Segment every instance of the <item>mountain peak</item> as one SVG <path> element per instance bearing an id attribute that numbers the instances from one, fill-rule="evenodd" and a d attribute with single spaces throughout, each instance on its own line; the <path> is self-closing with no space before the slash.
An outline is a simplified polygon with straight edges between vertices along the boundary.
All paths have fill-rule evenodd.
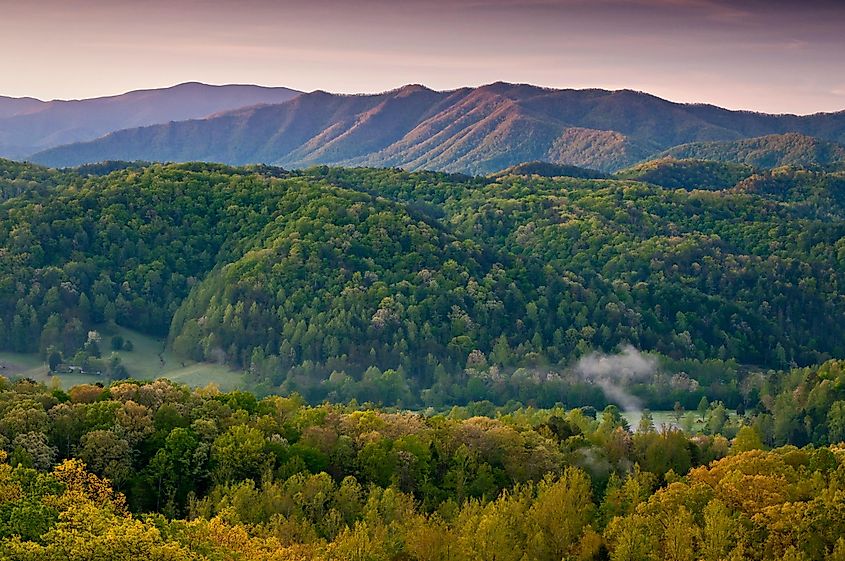
<path id="1" fill-rule="evenodd" d="M 527 95 L 535 95 L 542 92 L 546 92 L 563 91 L 550 88 L 546 88 L 534 85 L 522 83 L 511 83 L 502 81 L 498 81 L 493 83 L 480 86 L 476 91 L 490 93 L 511 97 L 519 97 Z"/>
<path id="2" fill-rule="evenodd" d="M 416 93 L 423 92 L 433 92 L 435 91 L 422 84 L 407 84 L 393 91 L 387 92 L 399 97 Z"/>

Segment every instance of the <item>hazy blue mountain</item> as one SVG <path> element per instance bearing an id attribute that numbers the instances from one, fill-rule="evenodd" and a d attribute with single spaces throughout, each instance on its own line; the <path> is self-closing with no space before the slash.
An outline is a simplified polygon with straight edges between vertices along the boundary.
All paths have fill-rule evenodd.
<path id="1" fill-rule="evenodd" d="M 17 98 L 4 96 L 0 96 L 0 119 L 27 113 L 41 109 L 46 103 L 37 99 L 29 97 Z"/>
<path id="2" fill-rule="evenodd" d="M 185 83 L 170 88 L 141 90 L 115 96 L 69 101 L 42 101 L 29 98 L 0 98 L 0 155 L 20 158 L 51 147 L 75 142 L 92 140 L 117 130 L 160 123 L 205 117 L 225 111 L 261 104 L 280 103 L 294 98 L 299 92 L 286 88 L 270 88 L 251 85 L 214 86 L 197 83 Z"/>

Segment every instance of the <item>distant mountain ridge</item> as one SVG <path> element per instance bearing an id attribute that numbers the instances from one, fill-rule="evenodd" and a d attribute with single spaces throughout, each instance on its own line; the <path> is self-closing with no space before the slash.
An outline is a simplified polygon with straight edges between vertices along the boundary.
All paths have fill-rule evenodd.
<path id="1" fill-rule="evenodd" d="M 0 156 L 21 158 L 51 147 L 77 142 L 93 140 L 113 131 L 141 126 L 205 117 L 222 112 L 262 104 L 277 104 L 291 99 L 301 92 L 285 88 L 272 88 L 250 85 L 232 85 L 216 86 L 190 82 L 167 88 L 132 91 L 121 95 L 80 100 L 43 101 L 31 98 L 16 98 L 0 97 Z"/>
<path id="2" fill-rule="evenodd" d="M 708 105 L 678 104 L 644 93 L 627 90 L 558 90 L 520 84 L 495 83 L 486 86 L 438 92 L 416 84 L 375 95 L 339 95 L 320 91 L 304 94 L 282 104 L 234 110 L 209 118 L 117 131 L 95 141 L 59 147 L 35 155 L 32 160 L 52 166 L 71 166 L 104 160 L 209 161 L 236 165 L 262 163 L 295 168 L 318 164 L 426 169 L 475 174 L 494 173 L 525 162 L 539 161 L 590 168 L 611 173 L 679 145 L 698 142 L 735 141 L 757 136 L 795 132 L 835 142 L 845 141 L 845 112 L 804 116 L 763 114 L 728 110 Z"/>
<path id="3" fill-rule="evenodd" d="M 44 106 L 46 102 L 34 98 L 28 97 L 17 98 L 4 96 L 0 96 L 0 119 L 14 116 L 38 110 Z"/>

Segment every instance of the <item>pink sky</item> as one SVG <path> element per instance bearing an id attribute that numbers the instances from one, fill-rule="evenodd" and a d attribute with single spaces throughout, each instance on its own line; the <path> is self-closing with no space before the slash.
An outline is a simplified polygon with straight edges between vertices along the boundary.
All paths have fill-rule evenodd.
<path id="1" fill-rule="evenodd" d="M 421 83 L 440 90 L 504 80 L 554 87 L 632 88 L 677 101 L 711 103 L 727 107 L 772 112 L 806 113 L 845 110 L 845 2 L 764 0 L 536 0 L 528 2 L 505 0 L 309 0 L 0 0 L 0 95 L 68 99 L 121 93 L 127 90 L 167 86 L 186 81 L 214 83 L 249 83 L 348 93 L 384 91 L 408 83 Z"/>

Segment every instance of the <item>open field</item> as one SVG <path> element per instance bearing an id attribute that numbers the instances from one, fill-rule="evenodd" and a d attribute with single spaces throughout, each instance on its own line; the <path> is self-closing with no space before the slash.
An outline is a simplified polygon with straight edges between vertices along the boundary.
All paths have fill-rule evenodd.
<path id="1" fill-rule="evenodd" d="M 121 327 L 114 329 L 102 329 L 103 342 L 101 347 L 104 354 L 112 352 L 110 346 L 112 336 L 119 335 L 133 344 L 133 351 L 116 351 L 132 377 L 144 379 L 154 379 L 163 377 L 192 386 L 204 386 L 212 382 L 225 391 L 244 387 L 245 383 L 243 373 L 235 371 L 224 365 L 208 363 L 197 363 L 181 359 L 166 349 L 164 339 L 160 339 Z"/>
<path id="2" fill-rule="evenodd" d="M 667 411 L 652 411 L 653 422 L 656 429 L 659 430 L 663 427 L 672 428 L 680 428 L 683 424 L 684 417 L 691 414 L 694 418 L 693 431 L 698 432 L 704 429 L 704 422 L 696 411 L 688 411 L 683 413 L 680 423 L 674 411 L 669 410 Z M 632 430 L 636 430 L 641 418 L 641 411 L 627 411 L 621 414 L 627 420 Z M 732 418 L 736 416 L 736 412 L 732 410 L 728 410 L 729 417 Z"/>
<path id="3" fill-rule="evenodd" d="M 664 425 L 671 428 L 678 428 L 679 424 L 674 411 L 651 411 L 655 428 L 659 430 Z M 641 411 L 627 411 L 622 413 L 622 415 L 627 421 L 632 429 L 635 430 L 639 423 L 641 418 Z"/>
<path id="4" fill-rule="evenodd" d="M 37 354 L 23 354 L 7 352 L 0 352 L 0 375 L 4 376 L 8 378 L 15 377 L 31 377 L 43 370 L 46 374 L 47 367 Z"/>
<path id="5" fill-rule="evenodd" d="M 104 356 L 111 355 L 111 338 L 116 335 L 131 341 L 134 347 L 132 351 L 115 351 L 133 378 L 151 380 L 164 377 L 194 387 L 199 387 L 214 383 L 222 390 L 226 391 L 246 387 L 243 373 L 235 371 L 224 365 L 184 361 L 165 349 L 165 341 L 122 327 L 108 329 L 103 327 L 99 330 L 102 336 L 100 347 Z M 51 376 L 46 365 L 37 354 L 5 353 L 0 353 L 0 374 L 9 378 L 19 378 L 28 377 L 48 384 L 54 376 Z M 62 387 L 68 388 L 79 384 L 101 382 L 106 383 L 110 380 L 95 375 L 79 374 L 61 374 L 60 379 Z"/>

